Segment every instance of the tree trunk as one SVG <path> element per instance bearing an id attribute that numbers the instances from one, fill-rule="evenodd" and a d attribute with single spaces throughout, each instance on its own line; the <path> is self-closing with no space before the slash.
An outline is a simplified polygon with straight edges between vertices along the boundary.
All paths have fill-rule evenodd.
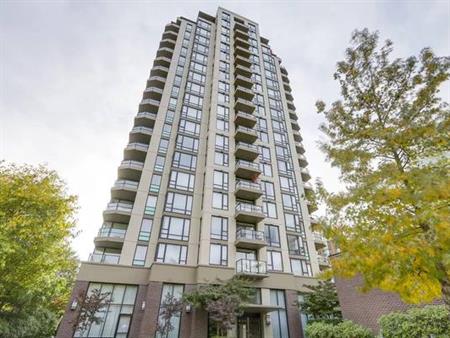
<path id="1" fill-rule="evenodd" d="M 442 276 L 438 279 L 440 283 L 441 286 L 442 298 L 446 307 L 450 313 L 450 279 L 447 271 L 446 270 L 445 265 L 441 262 L 437 263 L 437 268 L 439 272 Z"/>

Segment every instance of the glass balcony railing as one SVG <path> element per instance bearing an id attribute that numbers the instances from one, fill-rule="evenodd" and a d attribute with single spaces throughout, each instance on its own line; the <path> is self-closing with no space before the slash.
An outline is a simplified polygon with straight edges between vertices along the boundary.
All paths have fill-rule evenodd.
<path id="1" fill-rule="evenodd" d="M 259 166 L 258 163 L 254 163 L 249 161 L 242 160 L 238 160 L 237 162 L 236 160 L 236 166 L 240 166 L 250 168 L 257 170 L 259 170 Z"/>
<path id="2" fill-rule="evenodd" d="M 148 112 L 139 112 L 137 115 L 137 117 L 141 118 L 145 118 L 156 119 L 157 114 L 156 113 Z"/>
<path id="3" fill-rule="evenodd" d="M 236 148 L 239 147 L 245 148 L 252 151 L 258 152 L 258 149 L 256 145 L 251 144 L 243 142 L 237 142 L 236 144 Z"/>
<path id="4" fill-rule="evenodd" d="M 135 169 L 139 170 L 143 169 L 144 165 L 144 163 L 138 161 L 130 160 L 125 160 L 121 162 L 121 166 Z"/>
<path id="5" fill-rule="evenodd" d="M 105 254 L 97 253 L 93 253 L 89 255 L 89 261 L 92 262 L 99 263 L 114 264 L 119 264 L 120 254 Z"/>
<path id="6" fill-rule="evenodd" d="M 246 181 L 240 180 L 236 182 L 236 189 L 242 188 L 247 189 L 261 190 L 261 189 L 259 184 L 254 182 L 248 181 Z"/>
<path id="7" fill-rule="evenodd" d="M 127 189 L 136 190 L 138 187 L 138 182 L 134 181 L 126 180 L 117 180 L 114 185 L 114 188 L 121 189 Z"/>
<path id="8" fill-rule="evenodd" d="M 254 129 L 242 126 L 238 126 L 236 129 L 236 132 L 244 132 L 257 135 L 256 129 L 255 131 Z"/>
<path id="9" fill-rule="evenodd" d="M 325 242 L 326 240 L 321 234 L 317 232 L 313 232 L 313 236 L 315 241 L 321 242 Z"/>
<path id="10" fill-rule="evenodd" d="M 126 229 L 112 228 L 100 228 L 99 232 L 98 233 L 98 237 L 105 237 L 120 238 L 124 238 L 126 233 Z"/>
<path id="11" fill-rule="evenodd" d="M 112 211 L 116 211 L 114 210 L 121 211 L 131 212 L 131 211 L 133 207 L 133 204 L 121 202 L 111 202 L 107 204 L 107 210 Z"/>
<path id="12" fill-rule="evenodd" d="M 237 273 L 246 274 L 261 275 L 265 275 L 267 272 L 266 262 L 262 261 L 253 260 L 247 259 L 241 259 L 237 261 L 236 262 L 236 271 Z"/>
<path id="13" fill-rule="evenodd" d="M 246 229 L 242 228 L 237 230 L 236 235 L 236 240 L 251 240 L 264 241 L 264 232 L 250 229 Z"/>
<path id="14" fill-rule="evenodd" d="M 240 211 L 256 213 L 262 213 L 262 208 L 261 206 L 251 205 L 253 204 L 239 202 L 239 203 L 236 204 L 236 211 Z"/>
<path id="15" fill-rule="evenodd" d="M 152 134 L 153 133 L 153 129 L 151 128 L 139 126 L 135 126 L 137 127 L 133 127 L 131 131 L 133 133 Z"/>

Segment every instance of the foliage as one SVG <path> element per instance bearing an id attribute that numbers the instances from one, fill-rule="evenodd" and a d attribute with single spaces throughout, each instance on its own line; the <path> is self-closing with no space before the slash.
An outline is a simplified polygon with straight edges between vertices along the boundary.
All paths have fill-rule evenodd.
<path id="1" fill-rule="evenodd" d="M 326 121 L 320 128 L 329 138 L 320 145 L 333 166 L 339 167 L 346 190 L 340 193 L 329 193 L 319 184 L 317 188 L 322 201 L 327 205 L 326 216 L 321 221 L 327 238 L 333 239 L 341 251 L 340 256 L 333 259 L 333 274 L 344 277 L 353 277 L 360 272 L 364 281 L 363 290 L 377 287 L 387 291 L 397 292 L 404 301 L 412 303 L 428 302 L 441 296 L 450 306 L 450 264 L 449 185 L 449 148 L 450 112 L 448 106 L 438 95 L 440 84 L 449 79 L 450 57 L 438 57 L 428 48 L 423 49 L 418 57 L 390 60 L 393 43 L 387 40 L 380 48 L 378 33 L 371 33 L 365 29 L 353 33 L 351 46 L 347 49 L 345 59 L 337 64 L 337 70 L 334 76 L 341 86 L 341 100 L 334 102 L 328 110 L 323 102 L 317 102 L 318 111 L 326 116 Z"/>
<path id="2" fill-rule="evenodd" d="M 172 318 L 178 315 L 182 312 L 184 305 L 184 301 L 175 297 L 171 294 L 167 294 L 160 307 L 159 318 L 158 320 L 156 332 L 160 334 L 161 337 L 166 337 L 174 328 L 172 322 Z"/>
<path id="3" fill-rule="evenodd" d="M 307 325 L 306 330 L 306 335 L 310 338 L 373 338 L 374 336 L 370 330 L 347 320 L 335 325 L 329 323 L 321 322 L 314 322 Z"/>
<path id="4" fill-rule="evenodd" d="M 57 319 L 62 313 L 69 297 L 76 270 L 77 262 L 70 247 L 70 241 L 73 237 L 74 223 L 73 218 L 76 200 L 74 196 L 67 195 L 64 184 L 55 172 L 44 167 L 20 166 L 0 162 L 0 315 L 0 336 L 15 337 L 48 337 L 55 328 Z"/>
<path id="5" fill-rule="evenodd" d="M 231 329 L 235 323 L 236 318 L 243 314 L 242 306 L 250 300 L 251 294 L 250 283 L 244 279 L 235 277 L 225 282 L 219 281 L 223 284 L 214 284 L 202 285 L 196 290 L 184 296 L 185 301 L 197 308 L 201 308 L 209 313 L 209 318 L 216 327 L 218 337 L 226 334 L 227 330 Z"/>
<path id="6" fill-rule="evenodd" d="M 443 306 L 427 306 L 423 308 L 413 308 L 405 312 L 395 312 L 382 316 L 379 320 L 381 331 L 384 338 L 401 338 L 406 337 L 415 338 L 428 337 L 432 335 L 436 338 L 442 338 L 447 337 L 450 332 L 450 312 Z"/>
<path id="7" fill-rule="evenodd" d="M 90 328 L 92 324 L 100 324 L 103 319 L 97 315 L 104 307 L 108 306 L 111 302 L 111 292 L 104 292 L 102 293 L 100 289 L 92 289 L 84 299 L 79 295 L 78 300 L 82 304 L 80 309 L 80 313 L 77 320 L 73 326 L 74 330 L 78 330 L 79 336 L 83 336 L 85 331 Z"/>
<path id="8" fill-rule="evenodd" d="M 319 281 L 317 285 L 303 285 L 306 288 L 312 291 L 304 295 L 304 301 L 299 304 L 303 313 L 307 314 L 310 319 L 314 321 L 319 321 L 332 322 L 336 323 L 341 321 L 342 317 L 340 309 L 335 285 L 329 280 L 324 281 Z"/>

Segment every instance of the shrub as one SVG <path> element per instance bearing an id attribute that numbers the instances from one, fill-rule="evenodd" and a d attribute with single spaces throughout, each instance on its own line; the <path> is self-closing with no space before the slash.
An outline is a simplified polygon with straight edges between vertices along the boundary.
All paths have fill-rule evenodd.
<path id="1" fill-rule="evenodd" d="M 446 310 L 445 306 L 427 306 L 422 308 L 413 308 L 405 312 L 395 312 L 382 316 L 379 321 L 380 327 L 384 338 L 401 338 L 405 337 L 414 338 L 430 337 L 431 334 L 436 338 L 440 338 L 449 337 L 450 327 L 450 315 L 448 310 Z"/>
<path id="2" fill-rule="evenodd" d="M 374 338 L 374 336 L 370 330 L 352 322 L 347 320 L 335 325 L 323 322 L 314 322 L 307 325 L 306 329 L 306 333 L 309 338 Z"/>

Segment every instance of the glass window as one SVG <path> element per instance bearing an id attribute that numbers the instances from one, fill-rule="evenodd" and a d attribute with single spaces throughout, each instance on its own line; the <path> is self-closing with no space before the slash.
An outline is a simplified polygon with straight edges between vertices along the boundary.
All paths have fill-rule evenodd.
<path id="1" fill-rule="evenodd" d="M 220 265 L 225 266 L 228 264 L 227 261 L 228 245 L 212 244 L 210 246 L 210 264 L 213 265 Z"/>
<path id="2" fill-rule="evenodd" d="M 216 134 L 215 145 L 216 150 L 221 150 L 228 151 L 229 145 L 229 140 L 227 136 Z"/>
<path id="3" fill-rule="evenodd" d="M 183 135 L 179 135 L 177 136 L 176 145 L 177 149 L 184 150 L 186 150 L 196 152 L 198 149 L 199 140 L 198 139 Z"/>
<path id="4" fill-rule="evenodd" d="M 160 232 L 160 238 L 179 240 L 183 240 L 185 241 L 189 239 L 190 220 L 188 219 L 170 216 L 164 216 L 162 222 L 162 226 Z"/>
<path id="5" fill-rule="evenodd" d="M 177 171 L 172 171 L 171 174 L 169 183 L 169 187 L 181 190 L 188 191 L 193 191 L 194 187 L 195 175 Z"/>
<path id="6" fill-rule="evenodd" d="M 193 171 L 196 169 L 197 156 L 195 155 L 178 152 L 175 152 L 174 155 L 173 160 L 173 164 L 172 162 L 173 167 L 185 169 Z"/>
<path id="7" fill-rule="evenodd" d="M 269 138 L 268 133 L 260 131 L 258 132 L 259 140 L 264 143 L 269 143 Z"/>
<path id="8" fill-rule="evenodd" d="M 285 210 L 296 211 L 297 209 L 296 197 L 294 195 L 286 194 L 283 193 L 282 195 L 283 207 Z"/>
<path id="9" fill-rule="evenodd" d="M 294 275 L 303 276 L 308 276 L 312 277 L 313 276 L 310 262 L 306 260 L 296 259 L 291 258 L 291 268 L 292 272 Z"/>
<path id="10" fill-rule="evenodd" d="M 202 74 L 194 72 L 191 69 L 188 74 L 188 79 L 195 82 L 203 84 L 206 80 L 206 76 Z M 206 49 L 206 50 L 208 49 L 203 47 L 200 49 Z M 202 50 L 196 49 L 200 51 Z"/>
<path id="11" fill-rule="evenodd" d="M 136 248 L 134 257 L 133 261 L 133 265 L 140 266 L 144 266 L 147 252 L 147 246 L 137 245 Z"/>
<path id="12" fill-rule="evenodd" d="M 214 162 L 216 165 L 227 166 L 228 166 L 229 162 L 229 155 L 226 153 L 218 151 L 215 151 L 215 158 Z"/>
<path id="13" fill-rule="evenodd" d="M 160 326 L 164 326 L 166 324 L 165 321 L 166 320 L 162 315 L 163 308 L 165 304 L 166 299 L 173 298 L 180 300 L 182 296 L 184 289 L 183 285 L 175 284 L 163 284 L 161 296 L 159 314 L 158 320 Z M 174 313 L 170 320 L 170 323 L 173 328 L 167 335 L 162 336 L 159 332 L 155 334 L 155 338 L 179 338 L 180 325 L 181 313 Z"/>
<path id="14" fill-rule="evenodd" d="M 154 214 L 156 210 L 157 196 L 151 195 L 150 194 L 147 198 L 146 204 L 144 212 L 147 215 L 154 215 Z"/>
<path id="15" fill-rule="evenodd" d="M 149 190 L 151 192 L 157 192 L 159 191 L 161 182 L 162 176 L 157 174 L 153 174 L 150 185 Z"/>
<path id="16" fill-rule="evenodd" d="M 162 132 L 162 136 L 165 137 L 170 137 L 172 127 L 171 124 L 165 123 L 163 126 Z"/>
<path id="17" fill-rule="evenodd" d="M 228 103 L 230 100 L 230 98 L 228 94 L 220 93 L 219 91 L 218 96 L 218 102 L 223 103 Z"/>
<path id="18" fill-rule="evenodd" d="M 197 95 L 186 93 L 185 95 L 184 102 L 187 104 L 201 108 L 203 103 L 203 98 Z"/>
<path id="19" fill-rule="evenodd" d="M 219 81 L 218 86 L 219 90 L 224 92 L 228 93 L 230 89 L 230 87 L 229 83 L 223 81 Z"/>
<path id="20" fill-rule="evenodd" d="M 153 224 L 153 220 L 144 218 L 142 221 L 138 239 L 142 241 L 149 241 L 151 234 Z"/>
<path id="21" fill-rule="evenodd" d="M 303 225 L 300 216 L 296 214 L 285 213 L 284 215 L 285 221 L 286 229 L 290 231 L 301 232 L 303 232 Z"/>
<path id="22" fill-rule="evenodd" d="M 213 179 L 214 183 L 213 184 L 214 188 L 220 189 L 228 191 L 228 173 L 226 172 L 215 170 L 214 171 Z"/>
<path id="23" fill-rule="evenodd" d="M 269 218 L 277 218 L 277 213 L 276 204 L 272 202 L 264 201 L 262 206 L 264 214 Z"/>
<path id="24" fill-rule="evenodd" d="M 225 120 L 219 118 L 217 119 L 216 120 L 216 129 L 220 131 L 229 131 L 229 122 Z"/>
<path id="25" fill-rule="evenodd" d="M 277 251 L 267 251 L 267 266 L 268 270 L 275 271 L 281 271 L 283 270 L 282 259 L 281 253 Z"/>
<path id="26" fill-rule="evenodd" d="M 213 208 L 225 210 L 228 210 L 228 194 L 226 193 L 217 192 L 213 192 Z"/>
<path id="27" fill-rule="evenodd" d="M 164 156 L 160 155 L 159 155 L 156 157 L 154 171 L 158 172 L 162 172 L 164 170 L 165 158 Z"/>
<path id="28" fill-rule="evenodd" d="M 161 138 L 158 149 L 158 152 L 165 154 L 167 151 L 169 143 L 169 140 Z"/>
<path id="29" fill-rule="evenodd" d="M 273 176 L 272 172 L 272 168 L 270 164 L 266 163 L 260 163 L 260 169 L 262 173 L 262 175 L 266 176 L 271 177 Z"/>
<path id="30" fill-rule="evenodd" d="M 271 182 L 265 181 L 261 181 L 261 187 L 264 193 L 264 198 L 270 199 L 274 200 L 275 198 L 274 184 Z"/>
<path id="31" fill-rule="evenodd" d="M 163 243 L 160 243 L 158 246 L 156 261 L 171 264 L 186 264 L 187 252 L 187 246 Z"/>
<path id="32" fill-rule="evenodd" d="M 276 247 L 280 247 L 280 242 L 279 231 L 278 226 L 272 225 L 265 225 L 265 240 L 269 246 Z"/>
<path id="33" fill-rule="evenodd" d="M 224 240 L 228 240 L 228 218 L 221 217 L 217 216 L 212 216 L 211 219 L 211 239 Z"/>
<path id="34" fill-rule="evenodd" d="M 218 105 L 217 108 L 217 116 L 223 119 L 228 120 L 229 118 L 229 108 L 224 106 Z"/>
<path id="35" fill-rule="evenodd" d="M 282 338 L 289 337 L 289 333 L 288 328 L 284 292 L 283 290 L 270 290 L 270 304 L 279 307 L 281 307 L 281 309 L 271 312 L 271 316 L 272 336 L 274 338 Z"/>
<path id="36" fill-rule="evenodd" d="M 200 124 L 188 120 L 182 119 L 180 119 L 179 128 L 178 127 L 179 132 L 180 132 L 196 136 L 199 136 L 200 132 Z"/>
<path id="37" fill-rule="evenodd" d="M 301 237 L 296 235 L 287 235 L 288 247 L 290 256 L 291 255 L 295 255 L 308 256 L 308 253 L 306 241 Z"/>
<path id="38" fill-rule="evenodd" d="M 269 161 L 271 160 L 270 149 L 269 147 L 261 146 L 259 146 L 260 155 L 260 159 L 265 161 Z"/>
<path id="39" fill-rule="evenodd" d="M 186 83 L 186 90 L 190 92 L 190 93 L 202 95 L 204 94 L 204 86 L 194 82 L 190 81 Z M 199 53 L 198 55 L 200 55 Z"/>
<path id="40" fill-rule="evenodd" d="M 188 195 L 180 194 L 181 193 L 168 192 L 167 194 L 167 198 L 165 207 L 165 211 L 179 213 L 189 215 L 191 214 L 192 206 L 192 196 Z"/>

